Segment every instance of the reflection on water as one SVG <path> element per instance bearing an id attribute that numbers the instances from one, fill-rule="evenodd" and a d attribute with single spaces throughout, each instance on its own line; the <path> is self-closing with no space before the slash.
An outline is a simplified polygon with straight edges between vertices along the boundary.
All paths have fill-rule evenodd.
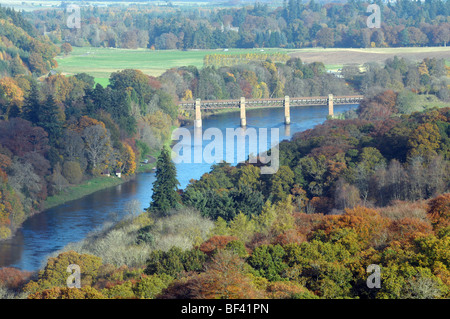
<path id="1" fill-rule="evenodd" d="M 10 240 L 0 242 L 0 266 L 17 267 L 24 270 L 37 270 L 46 262 L 46 256 L 62 248 L 69 243 L 81 240 L 91 231 L 109 220 L 113 220 L 117 216 L 123 216 L 125 204 L 134 199 L 139 200 L 143 209 L 149 206 L 155 174 L 149 173 L 136 175 L 136 179 L 118 186 L 97 192 L 78 200 L 72 201 L 58 207 L 53 208 L 29 218 Z M 247 114 L 247 128 L 268 128 L 268 142 L 270 142 L 270 128 L 279 128 L 279 140 L 288 139 L 297 132 L 311 128 L 325 120 L 327 113 L 327 107 L 291 107 L 291 125 L 284 125 L 284 112 L 282 108 L 264 109 L 248 109 Z M 181 163 L 176 165 L 181 188 L 185 187 L 192 178 L 199 179 L 201 175 L 210 170 L 211 164 L 204 163 Z M 225 128 L 239 128 L 239 112 L 216 115 L 203 120 L 203 131 L 213 127 L 221 129 L 225 137 Z M 335 107 L 336 112 L 341 112 L 357 106 L 344 105 Z M 211 141 L 203 141 L 200 152 Z M 190 128 L 192 138 L 194 138 L 194 129 Z M 224 144 L 224 156 L 226 156 L 227 148 Z M 237 154 L 235 145 L 233 154 Z M 248 155 L 248 144 L 245 153 Z M 193 146 L 192 153 L 195 151 Z"/>

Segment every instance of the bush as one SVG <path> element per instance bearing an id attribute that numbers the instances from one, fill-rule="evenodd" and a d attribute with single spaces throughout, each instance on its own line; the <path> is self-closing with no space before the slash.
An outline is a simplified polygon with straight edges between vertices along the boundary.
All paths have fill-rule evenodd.
<path id="1" fill-rule="evenodd" d="M 69 275 L 66 268 L 71 264 L 75 264 L 79 266 L 81 271 L 81 283 L 82 287 L 91 285 L 97 276 L 97 272 L 102 263 L 101 258 L 92 255 L 84 254 L 80 254 L 74 251 L 60 253 L 56 258 L 49 258 L 47 264 L 43 270 L 39 272 L 39 280 L 37 281 L 37 285 L 33 285 L 32 280 L 24 289 L 29 292 L 36 292 L 36 290 L 40 290 L 49 289 L 55 287 L 65 287 L 67 284 L 67 279 Z"/>
<path id="2" fill-rule="evenodd" d="M 83 177 L 83 173 L 81 167 L 79 163 L 74 161 L 68 161 L 63 164 L 63 176 L 72 184 L 76 184 L 80 183 Z"/>
<path id="3" fill-rule="evenodd" d="M 282 261 L 286 253 L 283 248 L 279 245 L 261 245 L 254 250 L 248 261 L 250 265 L 254 268 L 259 275 L 266 278 L 270 281 L 278 281 L 282 280 L 281 274 L 288 266 Z"/>
<path id="4" fill-rule="evenodd" d="M 139 229 L 136 242 L 138 244 L 146 243 L 151 245 L 155 242 L 154 236 L 151 232 L 151 230 L 152 226 L 146 226 L 140 229 Z"/>
<path id="5" fill-rule="evenodd" d="M 174 278 L 170 276 L 165 274 L 159 275 L 154 275 L 146 277 L 139 281 L 134 288 L 135 295 L 140 298 L 153 299 L 157 297 L 163 290 L 167 288 L 174 279 Z"/>
<path id="6" fill-rule="evenodd" d="M 107 299 L 102 293 L 91 287 L 87 286 L 79 289 L 78 288 L 56 287 L 32 294 L 28 296 L 28 299 Z"/>

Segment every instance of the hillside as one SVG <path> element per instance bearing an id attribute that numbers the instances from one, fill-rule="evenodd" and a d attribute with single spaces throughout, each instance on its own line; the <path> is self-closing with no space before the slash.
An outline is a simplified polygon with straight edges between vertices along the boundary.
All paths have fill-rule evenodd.
<path id="1" fill-rule="evenodd" d="M 8 76 L 27 75 L 32 73 L 39 76 L 47 72 L 58 65 L 54 59 L 59 52 L 59 48 L 45 38 L 39 35 L 32 25 L 23 18 L 21 14 L 13 10 L 0 7 L 0 76 Z"/>

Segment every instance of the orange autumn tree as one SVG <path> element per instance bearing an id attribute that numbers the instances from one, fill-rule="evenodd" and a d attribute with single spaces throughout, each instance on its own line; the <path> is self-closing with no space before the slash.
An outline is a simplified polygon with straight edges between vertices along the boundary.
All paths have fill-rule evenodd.
<path id="1" fill-rule="evenodd" d="M 208 255 L 209 256 L 211 256 L 217 252 L 218 250 L 223 249 L 227 246 L 228 243 L 238 239 L 238 238 L 234 236 L 218 235 L 217 235 L 210 238 L 206 241 L 201 244 L 199 248 L 199 250 Z"/>
<path id="2" fill-rule="evenodd" d="M 174 282 L 158 297 L 166 299 L 178 299 L 182 298 L 197 299 L 250 299 L 261 298 L 264 296 L 263 292 L 257 289 L 248 275 L 244 272 L 244 261 L 236 254 L 227 250 L 220 250 L 205 267 L 206 271 Z"/>
<path id="3" fill-rule="evenodd" d="M 315 231 L 321 230 L 326 237 L 331 237 L 337 231 L 346 228 L 353 229 L 356 233 L 359 241 L 363 244 L 368 245 L 374 241 L 390 223 L 389 219 L 381 216 L 376 210 L 362 206 L 358 206 L 351 209 L 345 209 L 345 213 L 341 215 L 336 215 L 326 216 L 323 222 L 316 227 Z"/>
<path id="4" fill-rule="evenodd" d="M 433 199 L 429 201 L 429 208 L 427 212 L 427 215 L 430 219 L 435 229 L 439 229 L 444 228 L 450 226 L 450 193 L 446 193 L 438 196 Z"/>
<path id="5" fill-rule="evenodd" d="M 80 134 L 83 133 L 84 129 L 90 126 L 99 125 L 100 125 L 104 128 L 105 128 L 105 124 L 102 122 L 95 119 L 91 118 L 87 116 L 82 116 L 77 123 L 69 125 L 69 129 L 76 132 Z"/>

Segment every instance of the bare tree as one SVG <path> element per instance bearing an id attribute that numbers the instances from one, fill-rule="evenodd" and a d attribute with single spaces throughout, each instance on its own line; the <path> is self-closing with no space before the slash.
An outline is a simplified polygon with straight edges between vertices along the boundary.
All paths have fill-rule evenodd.
<path id="1" fill-rule="evenodd" d="M 95 125 L 85 128 L 83 133 L 83 137 L 85 142 L 85 151 L 92 167 L 93 171 L 95 171 L 99 165 L 108 157 L 111 152 L 111 148 L 110 135 L 108 131 L 104 127 L 100 125 Z"/>
<path id="2" fill-rule="evenodd" d="M 138 215 L 142 212 L 142 209 L 140 201 L 136 199 L 134 199 L 132 200 L 127 202 L 124 209 L 127 214 L 132 217 L 136 217 Z"/>

